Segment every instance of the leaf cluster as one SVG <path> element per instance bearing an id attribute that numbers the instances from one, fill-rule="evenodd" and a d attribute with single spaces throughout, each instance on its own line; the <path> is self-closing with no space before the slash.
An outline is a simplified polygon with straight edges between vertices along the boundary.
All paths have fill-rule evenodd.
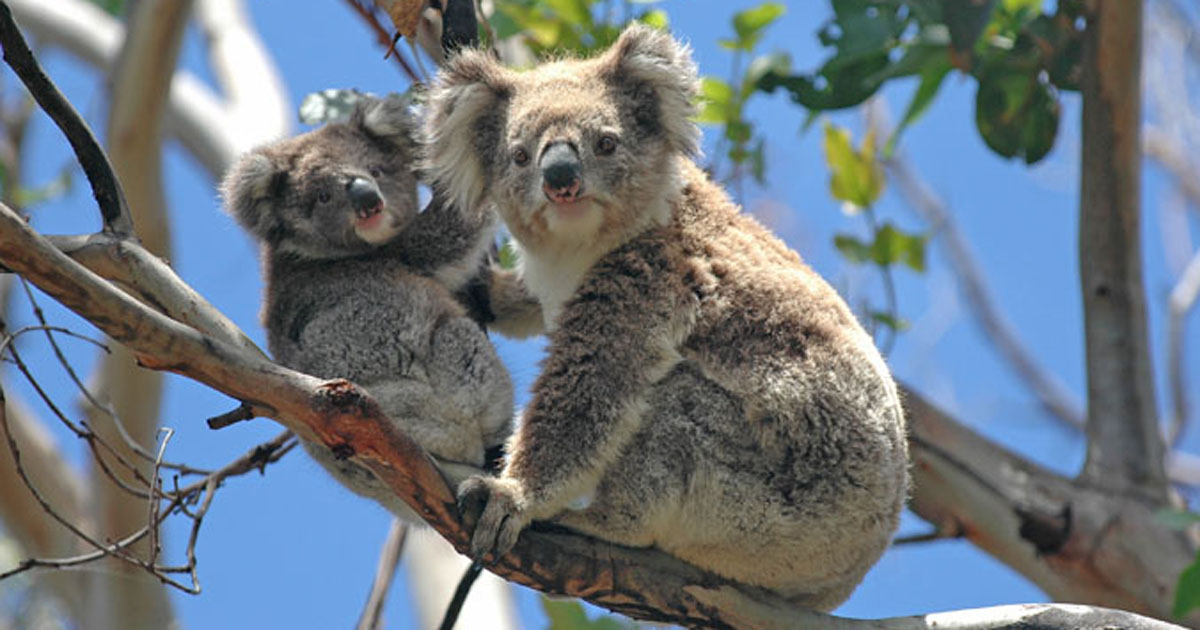
<path id="1" fill-rule="evenodd" d="M 833 53 L 815 72 L 793 73 L 773 69 L 762 77 L 757 88 L 769 92 L 783 88 L 796 102 L 813 111 L 839 110 L 860 104 L 891 80 L 917 77 L 918 84 L 899 125 L 884 151 L 891 152 L 899 133 L 917 119 L 929 107 L 948 74 L 955 69 L 977 81 L 975 120 L 982 138 L 993 151 L 1007 158 L 1020 157 L 1030 164 L 1041 161 L 1054 145 L 1061 114 L 1060 92 L 1078 90 L 1084 19 L 1079 0 L 1060 0 L 1054 12 L 1045 11 L 1042 0 L 988 0 L 974 3 L 957 0 L 830 0 L 834 14 L 817 33 L 821 43 Z"/>

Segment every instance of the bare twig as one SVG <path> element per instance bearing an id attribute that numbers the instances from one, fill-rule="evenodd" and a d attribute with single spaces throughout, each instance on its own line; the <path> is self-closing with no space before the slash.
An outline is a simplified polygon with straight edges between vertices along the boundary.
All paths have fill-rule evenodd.
<path id="1" fill-rule="evenodd" d="M 250 420 L 255 417 L 253 410 L 248 404 L 243 403 L 234 409 L 214 417 L 209 418 L 205 421 L 209 428 L 215 430 L 222 429 L 237 423 Z"/>
<path id="2" fill-rule="evenodd" d="M 382 628 L 382 615 L 386 597 L 395 576 L 406 541 L 408 527 L 401 519 L 393 518 L 384 544 L 381 550 L 374 580 L 362 614 L 356 626 L 357 630 L 377 630 Z"/>
<path id="3" fill-rule="evenodd" d="M 346 4 L 352 8 L 375 34 L 378 42 L 396 61 L 410 81 L 415 84 L 421 82 L 419 77 L 408 62 L 403 57 L 399 49 L 394 46 L 394 36 L 383 25 L 375 11 L 373 0 L 345 0 Z"/>
<path id="4" fill-rule="evenodd" d="M 46 75 L 21 36 L 7 3 L 0 2 L 0 38 L 3 42 L 3 58 L 26 85 L 39 104 L 66 136 L 81 163 L 92 188 L 107 231 L 122 235 L 133 233 L 133 226 L 123 194 L 107 156 L 81 117 Z"/>

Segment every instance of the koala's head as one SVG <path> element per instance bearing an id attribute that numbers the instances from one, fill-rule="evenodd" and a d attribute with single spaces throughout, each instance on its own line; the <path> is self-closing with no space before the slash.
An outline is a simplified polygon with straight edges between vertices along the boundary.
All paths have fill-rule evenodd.
<path id="1" fill-rule="evenodd" d="M 328 124 L 319 129 L 253 150 L 241 158 L 225 177 L 221 189 L 229 213 L 273 253 L 285 253 L 310 258 L 335 258 L 364 253 L 386 242 L 401 232 L 418 212 L 416 163 L 415 122 L 405 103 L 398 96 L 382 100 L 368 99 L 357 104 L 348 122 Z"/>
<path id="2" fill-rule="evenodd" d="M 676 170 L 677 156 L 695 154 L 700 131 L 691 120 L 697 88 L 696 68 L 688 48 L 668 35 L 643 25 L 629 27 L 609 50 L 593 59 L 554 61 L 525 72 L 509 71 L 483 52 L 466 51 L 448 64 L 431 90 L 425 125 L 426 164 L 438 188 L 463 208 L 493 201 L 514 236 L 526 247 L 569 242 L 588 242 L 600 235 L 621 233 L 652 220 L 665 220 L 667 197 L 680 189 Z"/>

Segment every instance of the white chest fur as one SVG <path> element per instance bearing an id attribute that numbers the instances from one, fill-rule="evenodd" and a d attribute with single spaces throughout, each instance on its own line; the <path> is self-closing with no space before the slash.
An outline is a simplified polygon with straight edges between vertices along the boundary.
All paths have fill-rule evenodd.
<path id="1" fill-rule="evenodd" d="M 520 251 L 520 274 L 525 285 L 536 296 L 542 307 L 544 323 L 547 331 L 553 330 L 564 305 L 577 290 L 584 276 L 599 257 L 596 253 L 582 249 L 574 252 L 536 253 L 529 251 Z"/>

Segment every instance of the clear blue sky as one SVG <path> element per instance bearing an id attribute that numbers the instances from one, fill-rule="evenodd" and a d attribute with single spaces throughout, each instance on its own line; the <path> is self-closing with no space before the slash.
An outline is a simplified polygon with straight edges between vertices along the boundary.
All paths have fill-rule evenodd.
<path id="1" fill-rule="evenodd" d="M 1046 161 L 1033 169 L 1001 160 L 985 148 L 973 125 L 974 84 L 952 75 L 930 112 L 904 138 L 902 148 L 953 209 L 988 278 L 991 291 L 1039 361 L 1082 398 L 1084 370 L 1076 243 L 1079 102 L 1068 96 L 1059 141 Z M 344 491 L 299 451 L 261 477 L 247 476 L 228 483 L 206 519 L 199 549 L 202 596 L 172 596 L 186 628 L 349 627 L 359 614 L 389 520 L 387 512 Z M 913 323 L 888 359 L 896 375 L 971 426 L 1061 472 L 1074 474 L 1083 457 L 1079 437 L 1054 426 L 985 340 L 968 314 L 938 247 L 934 247 L 928 273 L 897 272 L 901 314 Z M 818 270 L 853 299 L 878 298 L 878 278 L 868 271 L 849 268 L 832 248 L 832 234 L 864 229 L 828 196 L 819 133 L 799 133 L 805 113 L 781 97 L 758 96 L 748 112 L 760 129 L 768 130 L 768 186 L 748 189 L 744 205 L 774 228 Z M 307 93 L 330 87 L 353 87 L 379 93 L 404 89 L 405 82 L 358 19 L 339 2 L 256 1 L 248 3 L 296 104 Z M 182 276 L 262 343 L 257 316 L 262 287 L 253 246 L 220 210 L 213 182 L 173 143 L 166 152 L 168 196 L 174 231 L 174 265 Z M 968 607 L 1043 600 L 1045 596 L 1014 573 L 963 542 L 947 541 L 890 550 L 839 614 L 878 617 Z M 175 429 L 170 458 L 204 466 L 218 465 L 279 431 L 265 419 L 213 433 L 202 420 L 232 407 L 230 399 L 181 378 L 169 377 L 164 424 Z M 754 3 L 665 1 L 674 32 L 692 42 L 702 73 L 727 76 L 732 58 L 714 42 L 730 32 L 728 15 Z M 1147 228 L 1144 232 L 1151 326 L 1161 370 L 1164 298 L 1172 283 L 1154 221 L 1167 190 L 1162 174 L 1148 167 L 1145 188 Z M 770 29 L 760 49 L 790 51 L 798 68 L 814 67 L 823 57 L 814 33 L 830 12 L 825 2 L 792 2 L 787 15 Z M 43 57 L 51 74 L 97 129 L 104 127 L 103 81 L 63 53 L 50 51 Z M 50 233 L 91 231 L 99 221 L 81 176 L 69 197 L 35 209 L 35 225 Z M 52 178 L 70 158 L 65 144 L 43 117 L 36 125 L 28 175 L 34 183 Z M 497 340 L 523 401 L 536 370 L 541 346 Z M 890 191 L 878 207 L 882 216 L 912 230 L 923 227 Z M 410 628 L 403 580 L 389 600 L 389 628 Z M 185 47 L 182 65 L 208 77 L 201 38 L 192 31 Z M 533 593 L 521 595 L 521 609 L 529 629 L 544 625 Z M 1200 371 L 1200 332 L 1192 331 L 1187 353 L 1191 375 Z M 894 111 L 900 110 L 914 86 L 908 83 L 886 93 Z M 907 516 L 901 533 L 924 532 L 924 523 Z M 181 550 L 185 533 L 176 529 L 168 540 L 168 549 Z M 858 115 L 833 116 L 834 121 L 860 130 Z M 1186 448 L 1200 452 L 1200 432 L 1192 430 Z M 75 399 L 62 382 L 53 387 L 64 401 Z M 78 445 L 59 435 L 79 462 L 83 456 Z M 80 367 L 90 365 L 91 350 L 78 349 Z M 64 381 L 46 367 L 46 381 Z M 74 321 L 54 308 L 58 321 Z M 1193 376 L 1191 395 L 1200 395 Z"/>

